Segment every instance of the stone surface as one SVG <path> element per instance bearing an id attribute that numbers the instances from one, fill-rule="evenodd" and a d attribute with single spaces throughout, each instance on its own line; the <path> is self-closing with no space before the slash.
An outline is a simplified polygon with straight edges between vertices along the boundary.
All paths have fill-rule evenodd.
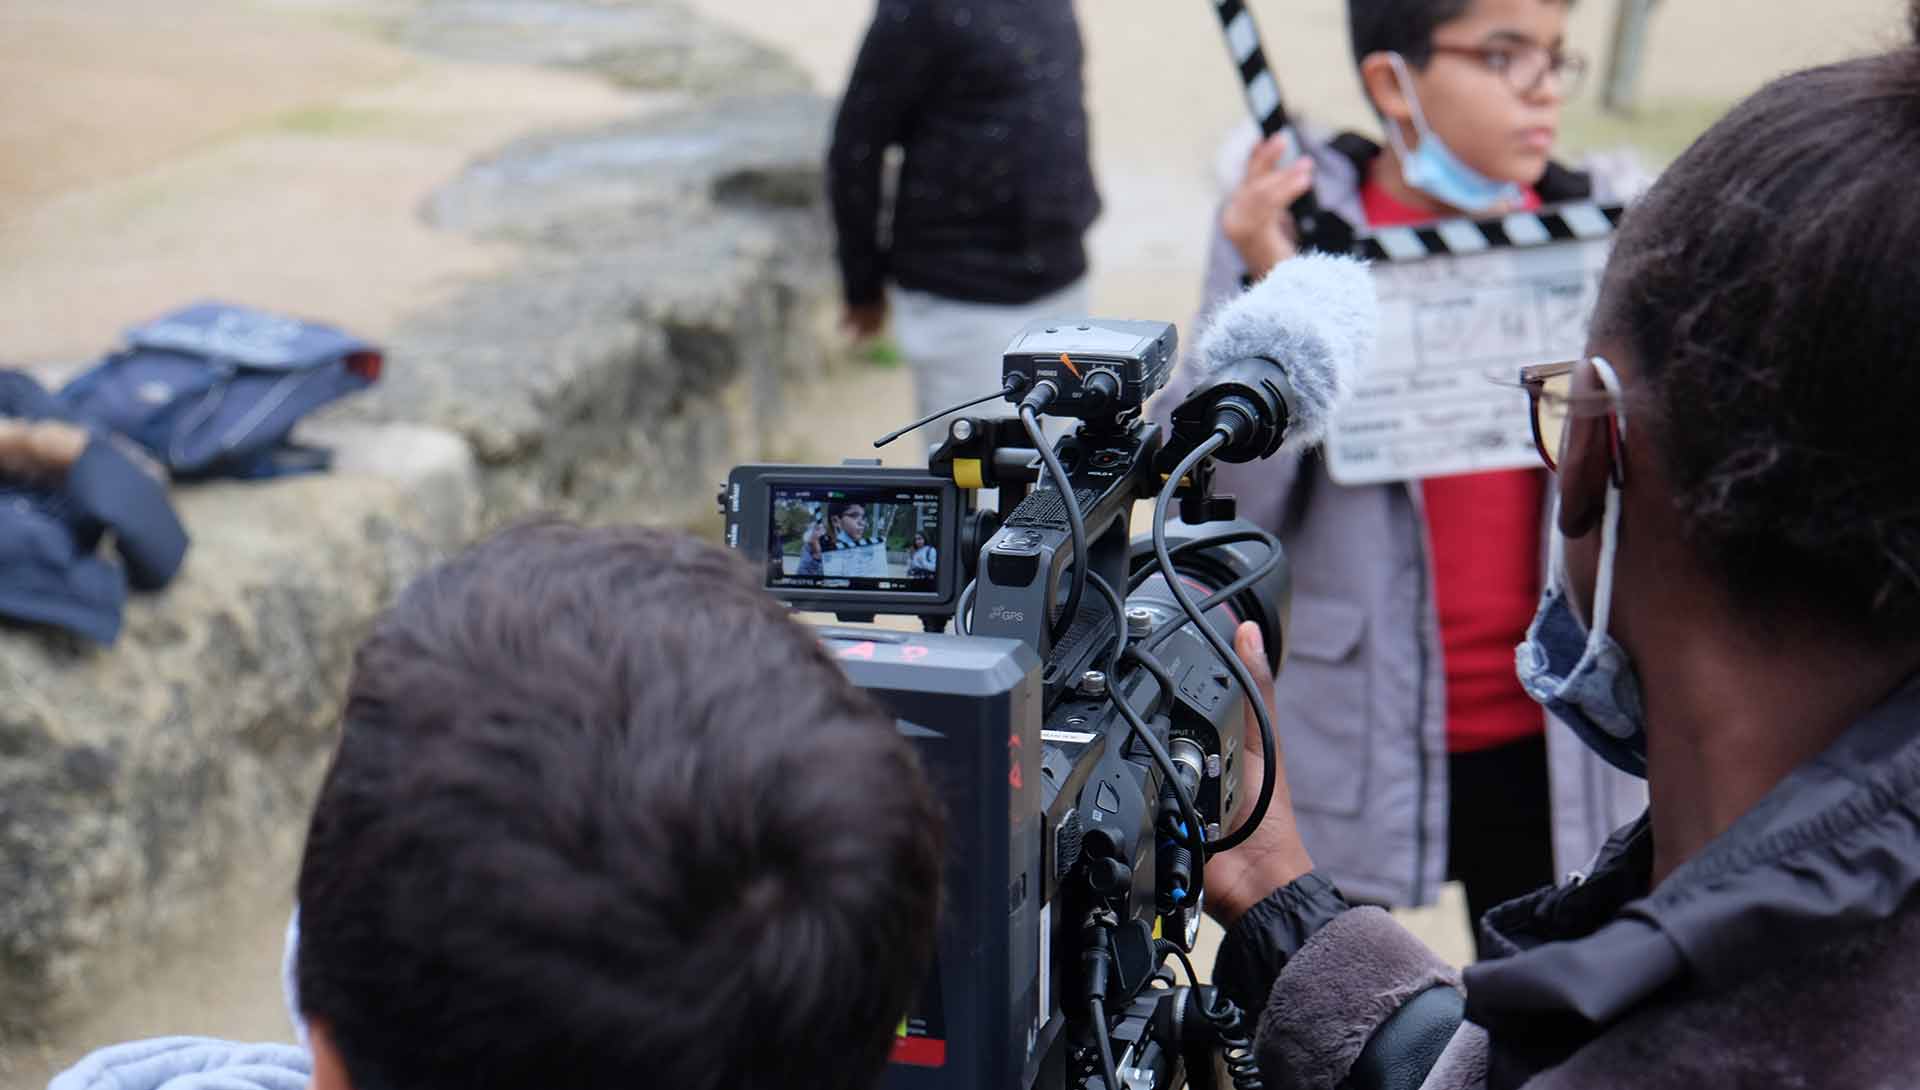
<path id="1" fill-rule="evenodd" d="M 819 163 L 828 117 L 826 104 L 809 95 L 729 99 L 623 125 L 522 141 L 469 169 L 433 197 L 426 212 L 446 228 L 532 243 L 528 258 L 512 272 L 477 285 L 407 325 L 390 341 L 391 377 L 353 411 L 386 419 L 422 421 L 457 432 L 471 441 L 481 462 L 489 525 L 537 512 L 682 525 L 709 515 L 715 488 L 732 464 L 787 447 L 792 425 L 779 410 L 799 387 L 819 379 L 834 362 L 830 346 L 836 294 Z"/>
<path id="2" fill-rule="evenodd" d="M 649 0 L 429 0 L 402 21 L 397 35 L 405 45 L 464 59 L 556 65 L 593 71 L 621 86 L 639 89 L 684 91 L 704 95 L 803 90 L 810 85 L 805 73 L 786 57 L 696 17 L 679 5 Z"/>
<path id="3" fill-rule="evenodd" d="M 176 504 L 194 539 L 186 564 L 169 589 L 130 601 L 122 635 L 113 647 L 95 647 L 53 633 L 7 630 L 0 643 L 0 884 L 0 1030 L 20 1032 L 58 1017 L 82 990 L 123 983 L 140 969 L 142 952 L 191 927 L 217 904 L 234 868 L 284 866 L 304 838 L 304 815 L 330 747 L 352 652 L 370 617 L 406 579 L 471 536 L 478 512 L 475 473 L 463 443 L 425 429 L 335 428 L 325 439 L 352 445 L 340 472 L 266 484 L 224 484 L 176 489 Z"/>
<path id="4" fill-rule="evenodd" d="M 236 891 L 289 872 L 330 746 L 354 648 L 372 616 L 413 573 L 492 527 L 542 511 L 591 520 L 711 525 L 713 497 L 729 465 L 786 450 L 782 407 L 830 370 L 835 287 L 820 171 L 829 110 L 789 65 L 664 3 L 427 2 L 407 6 L 394 31 L 404 42 L 456 56 L 577 66 L 671 93 L 648 98 L 656 112 L 632 122 L 523 140 L 473 164 L 425 202 L 419 212 L 438 229 L 513 247 L 515 260 L 398 324 L 382 382 L 301 429 L 337 452 L 333 474 L 265 483 L 179 487 L 174 498 L 194 540 L 183 572 L 164 593 L 134 598 L 118 644 L 97 649 L 45 631 L 0 631 L 0 1076 L 9 1041 L 38 1041 L 93 997 L 112 994 L 219 922 Z"/>

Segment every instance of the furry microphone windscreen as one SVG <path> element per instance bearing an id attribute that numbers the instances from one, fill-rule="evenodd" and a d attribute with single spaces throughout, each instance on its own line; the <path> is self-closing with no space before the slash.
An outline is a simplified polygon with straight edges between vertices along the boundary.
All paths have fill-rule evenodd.
<path id="1" fill-rule="evenodd" d="M 1374 282 L 1365 262 L 1343 256 L 1311 253 L 1284 261 L 1240 296 L 1217 309 L 1198 340 L 1195 354 L 1196 388 L 1205 387 L 1209 375 L 1242 359 L 1261 358 L 1276 361 L 1296 393 L 1283 451 L 1298 451 L 1324 439 L 1330 418 L 1350 391 L 1358 368 L 1373 357 L 1380 314 Z"/>

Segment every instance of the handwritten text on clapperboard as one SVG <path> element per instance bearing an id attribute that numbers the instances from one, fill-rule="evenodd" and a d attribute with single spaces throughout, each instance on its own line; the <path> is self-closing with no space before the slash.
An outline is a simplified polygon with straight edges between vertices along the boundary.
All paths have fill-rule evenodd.
<path id="1" fill-rule="evenodd" d="M 1493 245 L 1466 234 L 1466 246 L 1421 245 L 1409 231 L 1377 248 L 1373 271 L 1379 294 L 1381 322 L 1376 356 L 1362 364 L 1351 399 L 1335 417 L 1326 446 L 1330 475 L 1341 484 L 1356 485 L 1539 465 L 1518 370 L 1526 364 L 1574 358 L 1582 351 L 1611 237 L 1603 226 L 1593 237 L 1548 241 L 1533 245 Z M 1446 233 L 1422 232 L 1431 243 Z"/>

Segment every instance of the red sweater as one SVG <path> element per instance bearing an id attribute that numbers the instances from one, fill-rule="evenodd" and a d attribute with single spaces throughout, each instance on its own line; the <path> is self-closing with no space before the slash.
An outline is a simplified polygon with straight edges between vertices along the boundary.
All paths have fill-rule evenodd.
<path id="1" fill-rule="evenodd" d="M 1544 511 L 1544 485 L 1540 471 L 1510 470 L 1429 479 L 1422 482 L 1435 601 L 1441 633 L 1446 684 L 1448 750 L 1457 753 L 1486 749 L 1537 735 L 1545 722 L 1539 706 L 1521 689 L 1515 677 L 1514 647 L 1523 640 L 1540 593 L 1541 527 Z M 1432 214 L 1407 206 L 1369 179 L 1360 193 L 1369 227 L 1412 226 L 1433 221 Z M 1523 204 L 1528 210 L 1540 207 L 1539 197 L 1529 188 Z"/>

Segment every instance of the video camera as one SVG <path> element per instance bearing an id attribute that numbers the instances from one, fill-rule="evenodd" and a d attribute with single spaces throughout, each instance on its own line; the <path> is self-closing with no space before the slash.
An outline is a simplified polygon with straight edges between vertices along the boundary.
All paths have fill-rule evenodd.
<path id="1" fill-rule="evenodd" d="M 764 567 L 766 589 L 794 606 L 864 623 L 882 614 L 919 616 L 925 631 L 827 625 L 819 633 L 854 681 L 891 709 L 916 747 L 949 812 L 948 898 L 931 977 L 901 1027 L 885 1086 L 899 1090 L 1014 1090 L 1256 1087 L 1248 1020 L 1223 996 L 1197 982 L 1188 959 L 1203 909 L 1205 857 L 1241 841 L 1265 812 L 1275 772 L 1239 829 L 1222 830 L 1238 801 L 1245 693 L 1256 690 L 1230 644 L 1238 623 L 1256 621 L 1277 667 L 1284 645 L 1291 586 L 1283 552 L 1272 535 L 1232 518 L 1232 499 L 1211 495 L 1212 455 L 1228 442 L 1204 420 L 1168 441 L 1142 410 L 1174 366 L 1177 332 L 1169 323 L 1095 320 L 1034 324 L 1006 349 L 1001 396 L 1019 406 L 1019 419 L 953 418 L 924 472 L 860 465 L 737 467 L 720 496 L 728 544 Z M 1155 497 L 1151 532 L 1134 538 L 1128 526 L 1136 501 Z M 1040 416 L 1076 417 L 1074 429 L 1049 446 Z M 997 488 L 1004 518 L 974 506 L 981 488 Z M 1168 959 L 1187 963 L 1184 985 L 1173 978 Z"/>

